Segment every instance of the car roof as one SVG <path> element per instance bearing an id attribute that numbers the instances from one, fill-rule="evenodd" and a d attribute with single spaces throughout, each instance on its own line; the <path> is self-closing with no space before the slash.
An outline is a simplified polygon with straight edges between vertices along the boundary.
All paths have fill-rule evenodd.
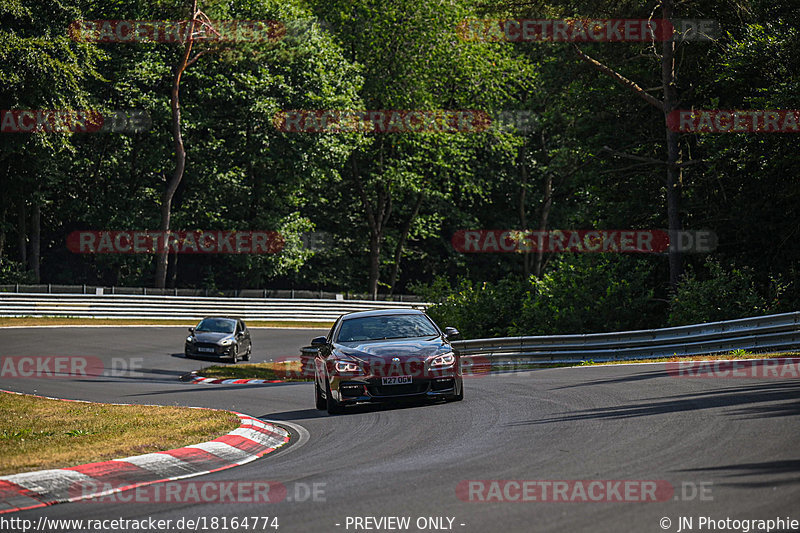
<path id="1" fill-rule="evenodd" d="M 342 316 L 342 320 L 347 320 L 371 316 L 402 315 L 424 315 L 423 311 L 417 309 L 401 308 L 389 308 L 387 309 L 380 309 L 354 312 L 348 313 Z"/>
<path id="2" fill-rule="evenodd" d="M 207 316 L 200 320 L 214 319 L 215 320 L 225 320 L 234 321 L 241 320 L 239 319 L 234 317 L 222 316 Z"/>

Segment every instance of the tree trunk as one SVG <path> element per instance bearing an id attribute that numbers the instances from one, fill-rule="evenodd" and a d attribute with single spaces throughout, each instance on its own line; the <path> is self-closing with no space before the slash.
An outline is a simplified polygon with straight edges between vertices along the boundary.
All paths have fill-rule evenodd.
<path id="1" fill-rule="evenodd" d="M 4 249 L 6 240 L 6 228 L 5 223 L 7 211 L 7 207 L 6 198 L 4 197 L 0 202 L 2 205 L 0 208 L 0 258 L 2 258 L 4 253 Z"/>
<path id="2" fill-rule="evenodd" d="M 540 215 L 539 222 L 538 231 L 543 232 L 547 231 L 549 220 L 549 215 L 551 210 L 553 199 L 553 172 L 548 168 L 544 176 L 545 182 L 544 193 L 539 215 Z M 537 248 L 534 269 L 534 274 L 536 278 L 540 278 L 542 274 L 544 263 L 544 249 Z M 541 143 L 542 149 L 545 154 L 548 152 L 547 141 L 543 131 L 541 134 Z"/>
<path id="3" fill-rule="evenodd" d="M 678 133 L 671 131 L 667 125 L 668 114 L 679 104 L 675 84 L 675 60 L 676 40 L 669 39 L 662 42 L 661 75 L 664 97 L 662 102 L 652 96 L 635 83 L 612 69 L 587 55 L 573 42 L 573 47 L 584 61 L 613 79 L 642 98 L 663 113 L 666 136 L 667 157 L 666 164 L 666 188 L 668 224 L 671 244 L 678 243 L 678 233 L 682 228 L 680 217 L 681 183 L 681 168 L 679 164 L 681 157 Z M 670 245 L 668 255 L 670 288 L 674 291 L 682 273 L 682 255 L 675 245 Z M 674 11 L 674 0 L 662 0 L 662 19 L 671 21 Z M 659 165 L 662 161 L 653 161 Z"/>
<path id="4" fill-rule="evenodd" d="M 548 171 L 545 177 L 545 185 L 544 196 L 540 214 L 539 231 L 543 232 L 547 230 L 549 218 L 549 214 L 551 210 L 553 189 L 553 173 Z M 540 247 L 536 253 L 536 257 L 534 274 L 537 278 L 541 278 L 543 267 L 544 251 Z"/>
<path id="5" fill-rule="evenodd" d="M 368 289 L 371 300 L 377 300 L 381 245 L 383 235 L 371 230 L 370 237 L 369 277 L 369 284 Z"/>
<path id="6" fill-rule="evenodd" d="M 156 261 L 155 286 L 158 288 L 165 288 L 166 280 L 168 257 L 168 240 L 166 237 L 170 228 L 171 204 L 171 195 L 166 190 L 162 197 L 160 230 L 161 234 L 161 239 L 159 239 L 159 247 L 157 252 Z M 186 158 L 184 153 L 183 159 Z"/>
<path id="7" fill-rule="evenodd" d="M 368 292 L 372 300 L 377 300 L 379 280 L 380 255 L 385 226 L 391 216 L 392 208 L 392 201 L 391 194 L 380 183 L 376 186 L 377 192 L 376 208 L 374 210 L 367 194 L 360 176 L 355 154 L 351 158 L 351 166 L 355 185 L 364 207 L 370 232 L 370 246 Z"/>
<path id="8" fill-rule="evenodd" d="M 190 63 L 189 57 L 191 53 L 193 41 L 190 37 L 186 42 L 184 52 L 180 63 L 176 66 L 171 93 L 172 125 L 172 131 L 175 156 L 175 169 L 172 177 L 168 182 L 162 196 L 160 229 L 162 236 L 166 237 L 170 229 L 171 208 L 172 200 L 184 174 L 186 154 L 181 133 L 181 119 L 179 93 L 181 76 Z M 156 263 L 155 284 L 157 288 L 164 288 L 166 284 L 168 258 L 167 239 L 163 238 L 156 257 Z M 189 25 L 188 36 L 192 35 L 197 14 L 197 0 L 193 0 Z"/>
<path id="9" fill-rule="evenodd" d="M 179 255 L 174 252 L 169 254 L 168 253 L 167 276 L 169 288 L 175 288 L 177 284 L 177 275 L 178 263 Z"/>
<path id="10" fill-rule="evenodd" d="M 423 199 L 423 194 L 421 191 L 418 196 L 411 214 L 404 224 L 397 245 L 395 249 L 394 260 L 390 274 L 388 295 L 392 295 L 395 288 L 395 284 L 399 273 L 399 267 L 402 256 L 402 252 L 405 246 L 412 225 L 420 209 Z"/>
<path id="11" fill-rule="evenodd" d="M 675 40 L 665 40 L 662 44 L 662 81 L 664 93 L 663 110 L 664 114 L 667 149 L 667 170 L 666 185 L 667 209 L 670 245 L 668 255 L 670 282 L 670 288 L 675 291 L 682 272 L 682 254 L 675 244 L 679 242 L 678 233 L 682 228 L 680 217 L 681 179 L 681 170 L 676 165 L 681 158 L 678 133 L 672 131 L 666 126 L 669 113 L 674 109 L 678 102 L 677 93 L 675 85 Z M 673 0 L 662 0 L 662 19 L 667 20 L 672 20 L 673 14 Z"/>
<path id="12" fill-rule="evenodd" d="M 527 212 L 526 209 L 527 194 L 528 174 L 525 159 L 526 152 L 524 143 L 520 148 L 519 155 L 520 177 L 521 177 L 519 197 L 518 210 L 521 232 L 528 232 Z M 531 255 L 530 250 L 523 250 L 523 275 L 525 279 L 529 279 L 531 267 Z"/>
<path id="13" fill-rule="evenodd" d="M 33 272 L 34 276 L 34 282 L 39 283 L 41 279 L 40 274 L 40 244 L 41 222 L 41 209 L 38 201 L 34 201 L 33 208 L 31 215 L 31 227 L 30 250 L 29 258 L 30 262 L 30 268 Z"/>
<path id="14" fill-rule="evenodd" d="M 20 258 L 20 262 L 24 268 L 27 266 L 27 238 L 26 209 L 25 202 L 21 195 L 20 195 L 17 206 L 18 222 L 18 242 Z"/>

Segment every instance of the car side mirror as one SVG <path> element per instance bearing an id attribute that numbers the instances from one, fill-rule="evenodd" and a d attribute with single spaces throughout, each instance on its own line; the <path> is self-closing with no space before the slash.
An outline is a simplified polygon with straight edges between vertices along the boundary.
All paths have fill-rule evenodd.
<path id="1" fill-rule="evenodd" d="M 313 346 L 318 346 L 327 344 L 327 339 L 325 336 L 322 336 L 312 339 L 311 344 Z"/>
<path id="2" fill-rule="evenodd" d="M 446 327 L 444 331 L 445 331 L 445 337 L 449 340 L 457 340 L 458 337 L 460 337 L 460 333 L 456 328 L 452 327 Z"/>
<path id="3" fill-rule="evenodd" d="M 195 329 L 194 327 L 190 327 L 189 326 L 188 331 L 193 334 Z"/>

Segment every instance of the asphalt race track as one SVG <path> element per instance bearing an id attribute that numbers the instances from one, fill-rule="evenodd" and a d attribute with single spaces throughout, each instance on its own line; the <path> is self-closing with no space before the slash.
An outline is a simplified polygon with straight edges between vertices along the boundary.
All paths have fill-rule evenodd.
<path id="1" fill-rule="evenodd" d="M 2 377 L 0 388 L 55 397 L 106 402 L 162 404 L 223 408 L 289 424 L 294 438 L 307 431 L 308 440 L 297 438 L 287 448 L 243 466 L 201 477 L 205 481 L 277 481 L 287 486 L 287 499 L 276 503 L 70 503 L 3 516 L 37 520 L 41 517 L 88 519 L 277 516 L 281 532 L 389 531 L 348 527 L 348 517 L 410 516 L 412 532 L 419 517 L 451 517 L 453 531 L 653 532 L 678 530 L 679 517 L 693 517 L 696 531 L 700 517 L 742 519 L 800 518 L 800 379 L 679 379 L 668 375 L 663 364 L 547 369 L 466 379 L 464 402 L 379 408 L 367 406 L 336 417 L 314 409 L 311 383 L 267 385 L 195 385 L 178 382 L 179 375 L 207 364 L 182 358 L 185 327 L 140 328 L 48 328 L 0 330 L 0 356 L 78 355 L 100 357 L 108 367 L 135 366 L 135 375 L 43 379 Z M 659 502 L 474 502 L 461 500 L 455 491 L 460 482 L 470 480 L 663 480 L 675 487 L 674 497 Z M 324 330 L 256 329 L 252 331 L 255 362 L 299 354 L 299 349 Z M 316 498 L 306 496 L 312 485 L 320 490 Z M 672 521 L 667 529 L 662 528 L 664 516 Z"/>

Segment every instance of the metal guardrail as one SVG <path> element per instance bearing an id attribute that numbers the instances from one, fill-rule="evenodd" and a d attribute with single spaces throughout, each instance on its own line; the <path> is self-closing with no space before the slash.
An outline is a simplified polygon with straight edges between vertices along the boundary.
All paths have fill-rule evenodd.
<path id="1" fill-rule="evenodd" d="M 684 356 L 729 352 L 737 349 L 762 351 L 771 350 L 790 350 L 800 348 L 800 312 L 782 314 L 652 330 L 576 335 L 518 337 L 455 341 L 451 344 L 461 355 L 465 366 L 490 364 L 494 366 L 513 366 L 542 363 L 569 363 L 591 360 L 596 362 L 667 357 L 675 355 Z"/>
<path id="2" fill-rule="evenodd" d="M 652 330 L 572 335 L 515 337 L 451 341 L 453 348 L 460 353 L 465 373 L 482 373 L 491 369 L 515 368 L 527 365 L 555 363 L 575 363 L 591 360 L 596 362 L 681 356 L 703 355 L 728 352 L 739 349 L 759 351 L 800 349 L 800 312 L 782 314 Z M 317 349 L 310 347 L 301 348 L 304 376 L 313 373 L 309 361 Z"/>
<path id="3" fill-rule="evenodd" d="M 332 292 L 316 290 L 282 289 L 232 289 L 174 288 L 127 287 L 92 285 L 36 284 L 32 285 L 20 284 L 6 284 L 0 286 L 0 293 L 14 293 L 79 294 L 143 295 L 148 296 L 179 296 L 190 297 L 194 296 L 211 297 L 244 298 L 259 298 L 353 300 L 369 300 L 370 296 L 362 293 Z M 421 302 L 422 298 L 416 295 L 396 294 L 390 296 L 379 294 L 378 300 L 406 302 Z"/>
<path id="4" fill-rule="evenodd" d="M 237 316 L 247 320 L 265 320 L 291 322 L 302 321 L 332 322 L 343 313 L 382 308 L 421 308 L 426 305 L 422 303 L 360 300 L 280 299 L 270 298 L 230 298 L 123 295 L 41 294 L 0 293 L 0 317 L 42 317 L 46 316 L 96 318 L 155 319 L 179 319 L 196 320 L 211 315 L 226 315 Z"/>
<path id="5" fill-rule="evenodd" d="M 800 349 L 800 312 L 651 330 L 575 335 L 516 337 L 454 341 L 451 345 L 462 354 L 466 366 L 490 362 L 494 366 L 545 363 L 565 363 L 589 360 L 605 361 L 667 357 L 675 355 L 698 355 L 736 350 L 784 350 Z M 0 293 L 0 316 L 9 317 L 62 317 L 196 320 L 208 315 L 231 315 L 250 320 L 266 320 L 287 322 L 308 321 L 332 322 L 343 313 L 374 309 L 399 308 L 426 308 L 426 303 L 359 300 L 189 297 L 173 296 Z"/>

